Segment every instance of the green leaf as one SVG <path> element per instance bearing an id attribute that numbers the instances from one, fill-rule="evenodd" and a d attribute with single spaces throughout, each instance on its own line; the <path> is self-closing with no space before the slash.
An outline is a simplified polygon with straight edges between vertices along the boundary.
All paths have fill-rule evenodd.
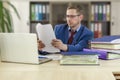
<path id="1" fill-rule="evenodd" d="M 13 4 L 11 4 L 8 0 L 7 2 L 12 8 L 15 12 L 18 18 L 20 19 L 20 17 L 19 13 L 18 13 L 16 8 L 15 8 Z"/>
<path id="2" fill-rule="evenodd" d="M 12 26 L 13 28 L 12 24 L 13 26 L 12 20 L 13 22 L 12 17 L 12 15 L 11 15 L 9 10 L 5 8 L 4 9 L 4 15 L 5 13 L 4 17 L 4 21 L 6 25 L 5 27 L 7 28 L 8 32 L 13 32 L 13 29 Z"/>
<path id="3" fill-rule="evenodd" d="M 11 23 L 12 17 L 12 15 L 11 15 L 9 10 L 5 8 L 4 7 L 4 12 L 5 16 L 4 14 L 4 20 L 5 18 L 8 22 L 11 27 L 12 25 L 12 21 Z"/>
<path id="4" fill-rule="evenodd" d="M 0 32 L 13 32 L 13 23 L 12 16 L 10 10 L 6 8 L 3 4 L 3 3 L 7 3 L 8 5 L 9 6 L 14 10 L 18 18 L 20 19 L 19 12 L 18 14 L 17 10 L 13 4 L 12 4 L 8 1 L 6 1 L 0 0 Z"/>
<path id="5" fill-rule="evenodd" d="M 2 32 L 4 30 L 3 25 L 4 27 L 3 16 L 3 4 L 0 0 L 0 31 Z"/>

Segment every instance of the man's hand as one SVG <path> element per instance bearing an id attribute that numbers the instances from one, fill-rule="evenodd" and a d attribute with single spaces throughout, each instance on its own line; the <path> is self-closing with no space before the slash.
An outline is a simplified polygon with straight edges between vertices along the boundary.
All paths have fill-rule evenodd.
<path id="1" fill-rule="evenodd" d="M 42 41 L 38 40 L 37 44 L 38 42 L 38 49 L 41 50 L 43 50 L 41 49 L 45 47 L 44 43 L 42 43 Z"/>
<path id="2" fill-rule="evenodd" d="M 67 51 L 67 46 L 68 45 L 64 44 L 63 43 L 61 40 L 57 39 L 53 39 L 51 43 L 53 46 L 61 50 L 66 51 Z"/>

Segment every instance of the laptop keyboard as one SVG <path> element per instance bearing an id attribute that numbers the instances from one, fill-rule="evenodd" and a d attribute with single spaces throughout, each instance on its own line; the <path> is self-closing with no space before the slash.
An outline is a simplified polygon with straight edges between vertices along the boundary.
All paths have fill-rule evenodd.
<path id="1" fill-rule="evenodd" d="M 52 59 L 46 58 L 39 58 L 39 63 L 43 63 L 47 62 L 52 61 Z"/>

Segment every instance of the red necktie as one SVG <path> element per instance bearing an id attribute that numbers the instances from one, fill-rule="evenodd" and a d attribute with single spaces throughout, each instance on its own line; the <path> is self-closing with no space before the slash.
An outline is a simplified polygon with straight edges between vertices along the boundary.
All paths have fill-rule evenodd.
<path id="1" fill-rule="evenodd" d="M 73 37 L 76 32 L 77 31 L 70 31 L 71 34 L 68 40 L 68 44 L 71 44 L 73 40 Z"/>

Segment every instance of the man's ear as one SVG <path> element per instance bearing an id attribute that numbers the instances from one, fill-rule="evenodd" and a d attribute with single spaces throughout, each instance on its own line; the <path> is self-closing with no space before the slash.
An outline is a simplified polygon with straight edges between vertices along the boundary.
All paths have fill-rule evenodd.
<path id="1" fill-rule="evenodd" d="M 85 15 L 80 14 L 82 15 L 79 16 L 82 21 L 84 17 L 84 16 Z"/>

